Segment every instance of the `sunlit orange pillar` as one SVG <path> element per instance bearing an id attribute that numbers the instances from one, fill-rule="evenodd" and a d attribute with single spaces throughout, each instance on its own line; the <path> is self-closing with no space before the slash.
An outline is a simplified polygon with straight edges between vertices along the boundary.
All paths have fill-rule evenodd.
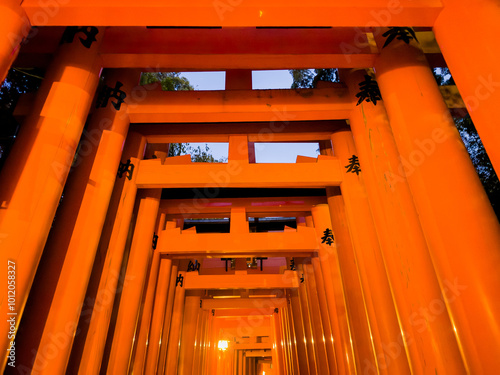
<path id="1" fill-rule="evenodd" d="M 291 302 L 289 292 L 287 294 L 287 305 L 284 309 L 284 315 L 285 319 L 283 321 L 284 329 L 287 334 L 287 341 L 288 349 L 290 353 L 290 362 L 292 371 L 291 374 L 295 375 L 299 375 L 299 368 L 295 334 L 291 315 Z"/>
<path id="2" fill-rule="evenodd" d="M 132 178 L 117 178 L 111 199 L 97 252 L 105 256 L 103 268 L 100 272 L 100 277 L 96 300 L 98 307 L 93 310 L 80 361 L 79 374 L 98 374 L 103 354 L 115 296 L 118 288 L 118 283 L 130 224 L 132 218 L 137 189 L 135 182 L 136 174 L 132 174 Z M 128 133 L 122 156 L 122 161 L 130 159 L 132 164 L 137 165 L 143 156 L 146 143 L 145 138 L 136 133 Z"/>
<path id="3" fill-rule="evenodd" d="M 118 111 L 110 105 L 95 112 L 92 117 L 80 143 L 81 149 L 73 172 L 66 181 L 64 198 L 58 210 L 54 226 L 47 241 L 36 279 L 37 283 L 32 288 L 32 293 L 43 295 L 50 291 L 51 296 L 45 300 L 38 300 L 39 304 L 31 303 L 27 305 L 37 312 L 32 317 L 26 316 L 28 321 L 34 321 L 33 331 L 39 326 L 41 315 L 45 321 L 39 342 L 39 348 L 48 347 L 53 341 L 53 337 L 63 331 L 69 338 L 67 345 L 60 349 L 57 356 L 53 356 L 43 371 L 50 373 L 64 371 L 68 363 L 74 337 L 77 330 L 76 324 L 82 311 L 92 310 L 94 306 L 85 304 L 82 309 L 101 233 L 113 188 L 126 135 L 128 131 L 129 122 L 125 102 Z M 120 77 L 125 84 L 123 88 L 129 92 L 138 81 L 139 77 L 138 73 L 131 77 Z M 46 355 L 40 350 L 35 361 L 43 362 Z M 114 72 L 110 78 L 114 80 L 119 73 Z M 49 309 L 45 315 L 41 312 Z M 50 306 L 45 307 L 49 300 Z M 34 336 L 34 332 L 29 333 Z"/>
<path id="4" fill-rule="evenodd" d="M 59 48 L 40 88 L 31 114 L 25 121 L 0 175 L 0 234 L 1 248 L 10 250 L 2 252 L 2 261 L 7 265 L 7 258 L 16 263 L 16 298 L 17 326 L 21 318 L 32 282 L 61 196 L 97 85 L 100 72 L 100 63 L 97 54 L 103 33 L 102 28 L 96 36 L 97 40 L 89 48 L 85 48 L 77 38 L 71 43 L 62 44 Z M 5 320 L 1 325 L 1 349 L 6 354 L 8 325 Z M 7 303 L 3 303 L 1 311 L 6 316 Z M 7 279 L 7 267 L 0 273 Z"/>
<path id="5" fill-rule="evenodd" d="M 333 297 L 333 291 L 330 274 L 331 272 L 330 262 L 336 261 L 337 257 L 333 253 L 334 249 L 326 244 L 321 243 L 317 255 L 311 258 L 311 262 L 312 268 L 308 269 L 314 274 L 314 290 L 317 296 L 317 305 L 319 309 L 322 325 L 321 330 L 323 333 L 323 339 L 325 346 L 330 374 L 334 374 L 338 373 L 338 366 L 335 351 L 335 343 L 340 345 L 340 336 L 339 332 L 333 333 L 331 320 L 329 312 L 335 310 L 335 302 L 332 298 L 330 302 L 332 305 L 330 310 L 328 305 L 326 288 L 330 288 L 329 295 Z M 315 228 L 316 232 L 320 238 L 323 234 L 321 230 L 321 220 L 317 213 L 317 208 L 312 209 L 316 211 L 315 215 L 318 223 L 318 228 Z M 305 217 L 305 222 L 308 227 L 314 227 L 314 219 L 312 214 Z M 326 205 L 324 205 L 325 218 L 329 221 L 329 212 Z M 322 264 L 329 278 L 325 281 L 322 269 Z M 327 146 L 320 144 L 320 148 L 326 153 L 328 152 L 323 146 Z M 339 325 L 336 318 L 333 324 Z M 328 150 L 331 152 L 331 148 Z"/>
<path id="6" fill-rule="evenodd" d="M 415 328 L 415 320 L 418 313 L 414 314 L 418 309 L 425 308 L 434 300 L 442 297 L 434 272 L 432 264 L 423 244 L 411 250 L 403 252 L 397 247 L 394 252 L 390 252 L 385 258 L 389 271 L 393 273 L 391 278 L 394 296 L 396 296 L 398 311 L 402 320 L 402 327 L 408 335 L 406 349 L 411 351 L 413 356 L 411 360 L 414 368 L 425 368 L 428 363 L 434 363 L 437 368 L 445 368 L 445 364 L 441 362 L 441 358 L 453 358 L 453 365 L 448 365 L 448 369 L 455 365 L 457 373 L 463 370 L 463 366 L 456 343 L 451 332 L 452 328 L 447 314 L 440 314 L 429 328 L 423 332 Z M 349 131 L 341 131 L 336 134 L 338 138 L 336 143 L 338 152 L 344 155 L 344 160 L 347 160 L 348 155 L 355 153 L 352 136 Z M 389 350 L 382 348 L 383 352 L 400 353 L 387 357 L 381 367 L 385 368 L 392 357 L 397 358 L 403 354 L 404 342 L 400 341 Z M 433 342 L 441 343 L 437 349 L 429 350 Z M 411 249 L 415 242 L 404 245 L 404 241 L 400 246 L 407 246 L 402 249 Z M 426 344 L 412 345 L 408 342 L 413 339 Z M 401 261 L 411 265 L 410 271 L 401 266 Z M 391 249 L 387 247 L 383 250 L 387 252 Z M 443 354 L 435 354 L 441 350 Z M 406 260 L 408 256 L 412 258 Z"/>
<path id="7" fill-rule="evenodd" d="M 122 292 L 108 365 L 108 369 L 118 373 L 127 373 L 129 366 L 134 336 L 137 328 L 137 323 L 141 301 L 152 249 L 152 243 L 161 194 L 161 189 L 152 189 L 143 191 L 140 201 L 138 214 L 125 276 L 129 281 L 124 287 Z"/>
<path id="8" fill-rule="evenodd" d="M 165 315 L 165 308 L 167 303 L 169 286 L 171 275 L 172 262 L 171 259 L 166 258 L 160 260 L 160 266 L 154 302 L 154 308 L 151 322 L 150 333 L 148 341 L 147 353 L 145 365 L 145 374 L 154 374 L 157 368 L 159 351 Z"/>
<path id="9" fill-rule="evenodd" d="M 200 310 L 198 317 L 198 325 L 199 329 L 197 330 L 197 334 L 195 343 L 195 353 L 193 363 L 193 374 L 202 374 L 203 364 L 203 356 L 205 349 L 205 340 L 207 327 L 208 317 L 208 310 Z"/>
<path id="10" fill-rule="evenodd" d="M 333 260 L 330 264 L 331 273 L 322 272 L 331 276 L 335 293 L 335 303 L 338 307 L 337 316 L 341 337 L 340 343 L 341 351 L 337 357 L 339 365 L 343 365 L 351 372 L 355 372 L 362 362 L 373 364 L 374 359 L 371 355 L 371 339 L 365 310 L 363 297 L 355 262 L 352 258 L 354 251 L 345 210 L 344 200 L 338 188 L 327 188 L 327 195 L 330 220 L 324 216 L 325 211 L 320 215 L 319 213 L 327 207 L 319 205 L 316 214 L 313 208 L 313 216 L 315 223 L 320 232 L 318 240 L 323 245 L 322 238 L 327 228 L 331 228 L 335 239 L 333 252 L 330 245 L 324 252 L 324 256 Z M 341 367 L 338 372 L 343 372 Z M 325 279 L 325 284 L 329 283 Z"/>
<path id="11" fill-rule="evenodd" d="M 325 333 L 324 328 L 324 324 L 322 321 L 321 308 L 324 307 L 320 304 L 317 290 L 316 279 L 313 266 L 309 263 L 304 263 L 303 267 L 307 290 L 307 294 L 309 303 L 309 308 L 313 332 L 315 350 L 317 357 L 319 373 L 330 373 L 329 366 L 327 355 Z"/>
<path id="12" fill-rule="evenodd" d="M 178 373 L 181 375 L 190 375 L 194 373 L 193 369 L 195 350 L 195 344 L 198 327 L 198 319 L 201 310 L 200 303 L 201 292 L 192 292 L 185 297 L 185 309 L 182 324 L 182 332 L 180 341 L 179 358 L 179 368 Z"/>
<path id="13" fill-rule="evenodd" d="M 298 361 L 299 369 L 299 374 L 310 374 L 308 353 L 306 345 L 306 337 L 305 330 L 304 326 L 302 322 L 302 314 L 298 290 L 293 288 L 290 292 L 291 314 L 291 321 L 293 325 L 295 333 L 295 340 L 296 344 Z"/>
<path id="14" fill-rule="evenodd" d="M 389 123 L 383 101 L 378 101 L 376 105 L 370 102 L 362 102 L 357 107 L 354 103 L 358 99 L 354 97 L 359 91 L 359 83 L 364 82 L 366 73 L 365 70 L 341 71 L 341 76 L 348 86 L 351 95 L 354 100 L 350 119 L 350 123 L 362 167 L 362 173 L 379 237 L 382 243 L 384 263 L 376 253 L 366 253 L 359 261 L 365 271 L 366 285 L 370 285 L 372 290 L 377 292 L 377 299 L 374 304 L 380 333 L 387 349 L 387 342 L 397 343 L 401 350 L 406 346 L 400 337 L 394 316 L 390 307 L 393 303 L 387 287 L 382 287 L 388 275 L 391 279 L 398 305 L 401 328 L 411 337 L 414 326 L 414 317 L 418 317 L 433 299 L 440 296 L 435 278 L 429 277 L 429 269 L 433 269 L 428 250 L 404 171 L 398 169 L 400 162 L 400 156 Z M 419 366 L 418 346 L 410 345 L 406 349 L 415 366 Z M 386 357 L 386 365 L 389 370 L 398 363 L 401 356 L 391 356 L 395 359 Z M 405 263 L 413 264 L 411 268 L 401 266 Z M 399 286 L 407 282 L 408 286 L 402 290 Z M 396 184 L 393 175 L 398 177 Z M 377 283 L 372 282 L 376 279 L 381 280 Z M 403 264 L 400 259 L 407 259 Z M 424 290 L 435 290 L 429 293 Z M 411 307 L 408 311 L 405 305 Z M 414 288 L 415 292 L 408 292 Z M 382 266 L 387 265 L 387 270 Z"/>
<path id="15" fill-rule="evenodd" d="M 185 297 L 185 288 L 183 284 L 181 286 L 180 278 L 184 278 L 185 274 L 184 272 L 179 272 L 177 278 L 179 281 L 175 288 L 175 293 L 169 338 L 165 368 L 165 374 L 169 374 L 175 375 L 178 373 L 179 351 L 183 317 L 184 313 Z"/>
<path id="16" fill-rule="evenodd" d="M 433 30 L 441 51 L 470 114 L 483 144 L 496 171 L 497 175 L 500 175 L 500 133 L 495 125 L 497 121 L 497 110 L 500 99 L 500 76 L 498 69 L 500 62 L 500 52 L 495 48 L 496 36 L 500 31 L 500 11 L 497 0 L 476 0 L 473 7 L 467 0 L 443 0 L 444 7 L 434 24 Z"/>
<path id="17" fill-rule="evenodd" d="M 318 355 L 316 351 L 314 340 L 314 336 L 312 324 L 312 320 L 310 312 L 309 307 L 310 302 L 307 293 L 307 288 L 305 284 L 306 280 L 306 273 L 303 267 L 303 265 L 299 265 L 299 269 L 302 273 L 305 281 L 300 283 L 298 290 L 299 294 L 299 299 L 301 307 L 302 320 L 301 322 L 305 333 L 304 340 L 306 347 L 308 355 L 309 372 L 311 375 L 318 374 L 319 366 L 319 360 Z"/>
<path id="18" fill-rule="evenodd" d="M 440 281 L 460 347 L 470 371 L 487 371 L 500 365 L 500 302 L 498 295 L 500 256 L 500 228 L 499 224 L 441 95 L 424 55 L 416 42 L 412 40 L 408 46 L 403 41 L 395 40 L 382 50 L 376 61 L 377 78 L 407 178 Z M 464 227 L 463 218 L 474 218 L 466 223 L 466 230 L 456 231 Z"/>
<path id="19" fill-rule="evenodd" d="M 168 296 L 167 303 L 165 309 L 165 316 L 163 326 L 161 339 L 160 352 L 158 364 L 158 372 L 163 373 L 164 371 L 167 355 L 171 325 L 171 321 L 172 317 L 176 284 L 176 280 L 178 273 L 178 260 L 174 260 L 172 263 L 171 270 L 169 285 Z"/>
<path id="20" fill-rule="evenodd" d="M 160 295 L 160 301 L 168 291 L 168 282 L 170 278 L 170 274 L 168 272 L 166 290 L 161 290 L 165 283 L 160 281 L 162 277 L 160 266 L 160 253 L 153 248 L 153 257 L 149 270 L 148 279 L 145 291 L 146 293 L 142 310 L 140 325 L 134 345 L 136 349 L 133 358 L 133 373 L 142 373 L 144 370 L 144 366 L 146 358 L 146 354 L 150 347 L 148 343 L 154 343 L 153 334 L 157 328 L 153 328 L 154 315 L 153 308 L 157 300 L 156 295 Z M 165 227 L 165 223 L 166 217 L 165 213 L 160 213 L 156 233 L 160 233 Z M 161 331 L 162 325 L 160 325 L 160 333 Z"/>
<path id="21" fill-rule="evenodd" d="M 280 319 L 278 315 L 280 312 L 273 314 L 271 318 L 271 323 L 273 336 L 273 368 L 276 374 L 285 374 L 284 352 L 282 346 L 283 340 L 280 329 Z"/>
<path id="22" fill-rule="evenodd" d="M 4 80 L 11 65 L 18 55 L 21 45 L 22 40 L 28 36 L 31 27 L 28 19 L 21 5 L 21 2 L 14 0 L 3 0 L 0 6 L 0 33 L 1 37 L 0 42 L 0 85 Z"/>
<path id="23" fill-rule="evenodd" d="M 330 373 L 334 374 L 337 373 L 337 363 L 334 346 L 334 336 L 332 330 L 328 308 L 328 304 L 325 289 L 325 281 L 320 262 L 319 257 L 313 257 L 311 261 L 314 272 L 316 291 L 318 298 L 319 311 L 321 315 L 322 327 L 327 355 Z"/>

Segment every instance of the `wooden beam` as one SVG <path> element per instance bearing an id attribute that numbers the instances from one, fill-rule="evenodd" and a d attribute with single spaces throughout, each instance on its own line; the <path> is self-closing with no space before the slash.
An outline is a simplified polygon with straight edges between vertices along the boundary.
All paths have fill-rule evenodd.
<path id="1" fill-rule="evenodd" d="M 267 308 L 280 308 L 286 306 L 287 301 L 286 298 L 214 298 L 208 298 L 202 300 L 202 309 L 206 310 L 219 309 L 231 309 L 252 308 L 256 309 Z"/>
<path id="2" fill-rule="evenodd" d="M 246 207 L 246 213 L 253 217 L 259 213 L 284 213 L 302 211 L 310 211 L 313 205 L 326 204 L 326 197 L 274 197 L 270 198 L 243 198 L 221 199 L 174 199 L 162 200 L 160 204 L 160 210 L 167 215 L 177 215 L 198 214 L 202 215 L 209 214 L 229 214 L 231 207 Z"/>
<path id="3" fill-rule="evenodd" d="M 160 232 L 157 248 L 165 255 L 181 257 L 190 257 L 201 255 L 216 257 L 249 256 L 284 256 L 285 254 L 297 256 L 297 257 L 310 255 L 318 249 L 317 239 L 314 228 L 304 227 L 299 227 L 296 232 L 239 233 L 238 234 L 224 233 L 210 233 L 192 234 L 194 233 L 181 234 L 179 228 L 164 231 Z"/>
<path id="4" fill-rule="evenodd" d="M 271 2 L 263 0 L 210 1 L 204 0 L 194 0 L 188 3 L 178 0 L 174 0 L 167 2 L 159 0 L 144 0 L 140 2 L 132 0 L 89 0 L 55 1 L 52 7 L 45 2 L 36 0 L 25 0 L 22 4 L 33 26 L 79 26 L 84 25 L 107 26 L 228 26 L 232 27 L 251 26 L 332 26 L 354 27 L 367 25 L 372 26 L 432 26 L 443 6 L 439 0 L 402 0 L 391 2 L 384 0 L 361 0 L 354 2 L 327 2 L 319 0 L 304 1 L 300 0 L 279 0 Z M 176 17 L 187 13 L 190 17 Z"/>
<path id="5" fill-rule="evenodd" d="M 153 123 L 176 122 L 180 123 L 203 122 L 228 122 L 267 121 L 271 123 L 261 131 L 265 131 L 278 121 L 342 120 L 348 118 L 354 98 L 349 95 L 344 84 L 332 84 L 327 88 L 287 90 L 242 90 L 220 91 L 162 91 L 158 89 L 144 92 L 144 100 L 128 106 L 128 113 L 132 123 Z M 272 129 L 268 129 L 268 133 L 272 133 Z"/>
<path id="6" fill-rule="evenodd" d="M 163 123 L 141 123 L 131 125 L 131 131 L 137 132 L 146 137 L 148 143 L 175 143 L 198 142 L 229 142 L 229 135 L 243 134 L 248 135 L 249 142 L 309 142 L 325 140 L 329 141 L 332 133 L 346 126 L 345 120 L 305 121 L 295 121 L 283 111 L 276 113 L 278 118 L 273 122 L 239 122 L 183 123 L 171 123 L 167 125 Z M 29 111 L 29 103 L 25 104 L 25 111 Z M 189 126 L 189 132 L 185 131 Z M 230 133 L 227 132 L 230 126 Z"/>
<path id="7" fill-rule="evenodd" d="M 360 68 L 373 67 L 378 50 L 369 31 L 358 27 L 354 28 L 339 27 L 314 29 L 234 27 L 230 28 L 198 29 L 176 29 L 133 27 L 111 27 L 106 30 L 100 52 L 103 68 L 142 68 L 146 71 L 157 71 L 161 69 L 170 71 L 248 69 L 257 70 L 323 68 Z M 43 67 L 49 64 L 51 55 L 56 51 L 65 27 L 38 28 L 35 35 L 30 36 L 30 43 L 24 44 L 15 66 Z M 445 66 L 438 46 L 431 31 L 417 31 L 417 37 L 431 65 Z"/>
<path id="8" fill-rule="evenodd" d="M 308 163 L 288 164 L 284 163 L 252 164 L 236 161 L 225 163 L 193 163 L 186 165 L 162 165 L 159 159 L 142 160 L 138 166 L 136 183 L 139 188 L 216 188 L 297 188 L 321 188 L 329 186 L 340 186 L 344 171 L 337 157 L 324 157 L 319 159 L 317 163 Z"/>
<path id="9" fill-rule="evenodd" d="M 224 275 L 220 276 L 210 275 L 199 275 L 195 272 L 186 273 L 184 277 L 184 286 L 186 290 L 201 289 L 276 289 L 297 288 L 299 284 L 299 279 L 296 271 L 285 271 L 284 274 L 249 274 L 245 276 L 237 275 Z"/>

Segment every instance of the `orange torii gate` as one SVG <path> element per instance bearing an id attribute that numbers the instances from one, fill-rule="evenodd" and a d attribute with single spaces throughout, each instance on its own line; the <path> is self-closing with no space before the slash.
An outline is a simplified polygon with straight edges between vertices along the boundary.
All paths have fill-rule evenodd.
<path id="1" fill-rule="evenodd" d="M 35 97 L 27 95 L 17 105 L 15 116 L 23 125 L 0 175 L 0 244 L 7 290 L 1 294 L 3 368 L 8 373 L 51 374 L 143 373 L 188 374 L 365 374 L 490 373 L 500 366 L 500 305 L 499 300 L 500 226 L 449 114 L 467 108 L 496 170 L 500 162 L 500 133 L 495 130 L 499 53 L 492 49 L 500 23 L 500 11 L 494 0 L 478 0 L 473 8 L 464 0 L 356 0 L 347 5 L 338 1 L 197 1 L 188 5 L 178 1 L 69 1 L 0 0 L 0 76 L 4 79 L 10 67 L 47 69 L 43 82 Z M 319 83 L 317 88 L 294 90 L 252 90 L 251 69 L 339 68 L 340 83 Z M 226 71 L 226 91 L 162 92 L 159 88 L 138 86 L 141 71 Z M 321 155 L 316 158 L 298 157 L 294 164 L 255 164 L 254 142 L 319 142 Z M 168 157 L 169 144 L 181 142 L 228 142 L 228 163 L 193 164 L 188 156 Z M 430 66 L 448 66 L 458 86 L 437 87 Z M 280 217 L 278 233 L 261 225 L 270 217 Z M 202 232 L 209 222 L 217 223 L 215 234 Z"/>

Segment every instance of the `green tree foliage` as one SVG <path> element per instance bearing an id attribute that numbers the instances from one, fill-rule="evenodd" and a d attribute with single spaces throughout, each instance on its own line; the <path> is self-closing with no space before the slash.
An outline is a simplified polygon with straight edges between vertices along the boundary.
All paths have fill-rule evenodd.
<path id="1" fill-rule="evenodd" d="M 183 91 L 194 90 L 189 81 L 186 77 L 182 77 L 179 72 L 158 72 L 154 73 L 148 72 L 141 75 L 140 85 L 151 85 L 157 83 L 161 83 L 162 90 L 169 91 Z M 210 149 L 206 143 L 204 149 L 201 146 L 193 147 L 188 143 L 175 143 L 170 144 L 168 156 L 176 156 L 190 154 L 193 162 L 209 162 L 213 163 L 218 162 L 227 162 L 226 158 L 215 159 L 210 152 Z"/>
<path id="2" fill-rule="evenodd" d="M 298 70 L 291 70 L 289 71 L 293 78 L 292 89 L 307 88 L 315 88 L 318 81 L 334 82 L 338 82 L 338 69 L 300 69 Z"/>
<path id="3" fill-rule="evenodd" d="M 148 85 L 156 83 L 161 83 L 162 90 L 169 91 L 179 91 L 194 90 L 194 88 L 190 85 L 189 80 L 185 77 L 180 76 L 180 72 L 157 72 L 155 73 L 149 72 L 145 73 L 142 73 L 140 83 L 142 85 Z"/>

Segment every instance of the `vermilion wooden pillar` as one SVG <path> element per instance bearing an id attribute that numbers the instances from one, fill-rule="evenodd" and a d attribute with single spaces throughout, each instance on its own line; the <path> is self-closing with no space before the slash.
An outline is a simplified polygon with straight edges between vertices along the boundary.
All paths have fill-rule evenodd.
<path id="1" fill-rule="evenodd" d="M 7 265 L 7 257 L 16 263 L 16 297 L 17 325 L 21 319 L 31 285 L 63 190 L 92 100 L 97 86 L 101 65 L 97 55 L 104 31 L 101 27 L 90 48 L 85 48 L 77 37 L 72 43 L 64 43 L 59 48 L 39 90 L 31 115 L 26 119 L 0 175 L 0 219 L 1 247 L 10 251 L 2 251 L 2 261 Z M 0 332 L 2 336 L 0 349 L 6 354 L 8 325 L 6 321 L 1 324 Z M 7 304 L 3 304 L 1 311 L 6 316 Z M 1 274 L 6 279 L 7 266 Z M 72 326 L 69 331 L 74 332 Z"/>
<path id="2" fill-rule="evenodd" d="M 367 324 L 363 301 L 359 283 L 356 279 L 357 275 L 355 268 L 356 264 L 351 261 L 343 264 L 340 260 L 340 252 L 344 253 L 344 261 L 350 253 L 351 258 L 354 252 L 345 211 L 345 205 L 339 188 L 326 188 L 330 220 L 325 215 L 326 206 L 316 206 L 312 211 L 315 224 L 323 237 L 326 228 L 331 228 L 335 239 L 335 249 L 325 253 L 325 257 L 329 260 L 331 271 L 330 275 L 333 286 L 337 317 L 340 337 L 340 351 L 337 356 L 339 369 L 339 373 L 350 371 L 354 373 L 361 363 L 368 363 L 373 364 L 374 358 L 370 356 L 370 347 L 371 341 Z M 361 360 L 359 357 L 359 351 L 366 354 Z M 357 323 L 357 327 L 352 326 Z"/>
<path id="3" fill-rule="evenodd" d="M 142 295 L 144 288 L 149 260 L 151 254 L 154 229 L 156 221 L 161 193 L 161 189 L 152 189 L 143 191 L 140 200 L 139 210 L 126 271 L 126 276 L 128 283 L 124 286 L 121 297 L 120 302 L 109 360 L 107 370 L 119 373 L 127 373 L 129 367 L 134 336 L 137 328 L 137 323 Z"/>
<path id="4" fill-rule="evenodd" d="M 175 375 L 178 373 L 179 351 L 182 325 L 185 301 L 185 287 L 179 282 L 175 288 L 175 293 L 171 323 L 170 336 L 169 334 L 168 347 L 164 374 L 170 374 Z M 179 272 L 177 277 L 184 277 L 185 273 Z"/>
<path id="5" fill-rule="evenodd" d="M 178 272 L 178 260 L 174 260 L 172 263 L 171 270 L 169 286 L 168 294 L 168 298 L 165 310 L 165 315 L 162 333 L 160 351 L 159 359 L 158 364 L 158 373 L 163 373 L 164 372 L 167 355 L 171 325 L 176 285 L 176 280 Z"/>
<path id="6" fill-rule="evenodd" d="M 300 374 L 310 374 L 308 353 L 306 345 L 306 337 L 305 330 L 304 326 L 302 322 L 302 314 L 298 290 L 290 290 L 291 316 L 291 322 L 294 327 L 298 361 L 299 371 Z"/>
<path id="7" fill-rule="evenodd" d="M 36 334 L 41 318 L 45 321 L 39 342 L 28 343 L 30 348 L 48 346 L 53 341 L 52 337 L 60 332 L 64 332 L 71 337 L 67 345 L 59 351 L 57 356 L 49 361 L 46 371 L 64 371 L 68 363 L 74 336 L 77 330 L 76 324 L 82 311 L 88 316 L 95 305 L 89 303 L 83 304 L 109 202 L 111 196 L 126 135 L 128 131 L 129 121 L 126 111 L 127 106 L 124 102 L 118 111 L 110 104 L 105 108 L 96 110 L 89 122 L 81 142 L 81 149 L 73 171 L 66 182 L 64 198 L 58 210 L 56 219 L 46 244 L 43 257 L 31 292 L 35 301 L 29 303 L 32 313 L 26 316 L 26 322 L 29 326 L 29 334 L 34 340 L 39 339 Z M 117 71 L 109 75 L 110 81 L 116 81 L 118 76 L 125 83 L 123 89 L 130 93 L 131 89 L 139 82 L 139 72 L 126 78 Z M 36 361 L 43 361 L 44 354 L 39 350 Z M 46 298 L 35 298 L 42 295 Z M 73 326 L 71 333 L 69 326 Z"/>
<path id="8" fill-rule="evenodd" d="M 0 6 L 0 84 L 3 82 L 11 65 L 17 56 L 21 47 L 22 40 L 28 36 L 31 26 L 23 8 L 21 6 L 19 1 L 13 0 L 4 0 Z"/>
<path id="9" fill-rule="evenodd" d="M 494 46 L 496 42 L 496 36 L 500 31 L 500 11 L 497 0 L 476 0 L 473 7 L 468 1 L 462 0 L 457 1 L 449 0 L 443 0 L 444 8 L 434 24 L 434 34 L 451 73 L 470 114 L 483 144 L 498 175 L 500 175 L 500 133 L 495 125 L 497 121 L 497 110 L 500 99 L 500 76 L 498 69 L 500 62 L 500 52 Z"/>
<path id="10" fill-rule="evenodd" d="M 104 254 L 103 268 L 95 271 L 99 273 L 99 283 L 96 296 L 96 302 L 99 306 L 93 309 L 89 326 L 85 339 L 83 351 L 79 360 L 79 374 L 97 374 L 100 367 L 113 308 L 115 295 L 119 286 L 119 278 L 129 229 L 132 218 L 137 189 L 135 182 L 136 174 L 132 174 L 132 178 L 117 178 L 104 225 L 98 249 L 98 254 Z M 143 156 L 146 143 L 145 138 L 136 133 L 128 133 L 122 156 L 122 161 L 130 159 L 132 164 L 137 165 Z"/>
<path id="11" fill-rule="evenodd" d="M 451 332 L 442 332 L 442 335 L 456 335 L 469 372 L 481 372 L 500 366 L 500 347 L 498 343 L 500 328 L 500 301 L 498 297 L 500 274 L 496 271 L 500 266 L 500 226 L 451 117 L 420 47 L 413 39 L 409 45 L 399 40 L 395 40 L 382 50 L 376 62 L 377 78 L 401 158 L 401 162 L 404 169 L 440 281 L 446 304 L 451 314 Z M 439 344 L 450 351 L 449 355 L 457 364 L 460 354 L 450 345 Z M 438 310 L 436 306 L 434 311 L 445 310 L 440 301 Z M 440 367 L 444 369 L 446 365 L 442 363 Z"/>
<path id="12" fill-rule="evenodd" d="M 313 333 L 315 350 L 317 357 L 319 373 L 330 373 L 329 367 L 328 354 L 326 349 L 325 334 L 322 320 L 321 309 L 327 307 L 320 304 L 317 291 L 315 271 L 311 263 L 307 263 L 303 265 L 305 278 L 305 282 L 307 289 L 308 302 L 311 317 L 312 329 Z"/>
<path id="13" fill-rule="evenodd" d="M 180 340 L 179 359 L 179 368 L 178 373 L 181 375 L 189 375 L 193 374 L 193 362 L 195 354 L 195 340 L 197 332 L 199 328 L 198 321 L 198 317 L 201 311 L 200 302 L 201 292 L 192 292 L 185 297 L 185 309 L 182 324 L 182 334 Z"/>
<path id="14" fill-rule="evenodd" d="M 315 374 L 319 374 L 318 371 L 320 368 L 320 363 L 318 355 L 316 351 L 314 340 L 314 335 L 312 323 L 312 319 L 309 307 L 310 302 L 307 293 L 307 288 L 305 284 L 301 283 L 298 289 L 299 299 L 301 307 L 302 320 L 301 323 L 303 327 L 305 335 L 304 339 L 308 356 L 309 372 L 311 375 Z M 301 269 L 299 268 L 300 271 L 304 273 L 304 280 L 306 272 L 303 268 Z"/>
<path id="15" fill-rule="evenodd" d="M 383 102 L 379 101 L 376 105 L 370 102 L 363 102 L 358 105 L 356 95 L 359 91 L 359 84 L 364 81 L 367 72 L 364 70 L 340 71 L 341 78 L 347 85 L 353 100 L 353 109 L 349 117 L 352 134 L 362 168 L 361 174 L 365 183 L 368 201 L 370 206 L 382 251 L 362 251 L 357 258 L 360 271 L 360 277 L 365 289 L 369 290 L 367 307 L 378 324 L 378 334 L 383 347 L 375 347 L 380 371 L 406 373 L 410 371 L 408 359 L 404 351 L 412 351 L 416 348 L 408 348 L 401 335 L 401 327 L 408 332 L 408 321 L 399 321 L 389 282 L 392 268 L 387 270 L 385 257 L 389 261 L 394 257 L 399 260 L 401 249 L 413 249 L 407 253 L 417 257 L 425 257 L 428 251 L 420 224 L 406 180 L 406 176 L 402 174 L 400 183 L 391 186 L 387 178 L 398 171 L 399 154 L 391 131 Z M 402 277 L 406 272 L 404 267 L 402 273 L 400 267 L 395 267 L 392 274 Z M 391 351 L 400 353 L 400 355 L 387 356 L 388 343 L 393 343 Z M 402 281 L 392 278 L 398 286 Z M 420 285 L 420 281 L 415 281 L 416 288 Z"/>
<path id="16" fill-rule="evenodd" d="M 165 313 L 165 309 L 168 298 L 169 284 L 171 280 L 172 259 L 161 259 L 154 302 L 154 308 L 152 317 L 147 349 L 147 354 L 145 364 L 145 374 L 152 374 L 156 373 L 158 362 L 158 357 L 160 350 L 160 345 L 164 323 Z M 146 343 L 142 343 L 143 346 Z"/>

